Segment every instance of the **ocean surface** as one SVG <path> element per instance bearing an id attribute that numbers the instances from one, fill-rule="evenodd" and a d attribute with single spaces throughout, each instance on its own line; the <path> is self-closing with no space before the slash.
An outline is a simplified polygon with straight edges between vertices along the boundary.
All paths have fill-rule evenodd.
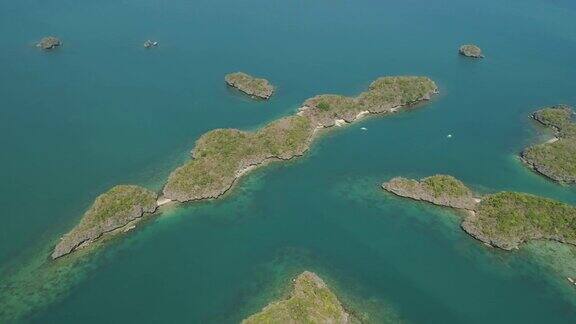
<path id="1" fill-rule="evenodd" d="M 576 188 L 557 185 L 523 167 L 516 154 L 527 145 L 547 139 L 550 134 L 530 121 L 529 114 L 540 107 L 562 103 L 576 105 L 576 2 L 569 0 L 428 0 L 314 0 L 244 0 L 130 0 L 72 1 L 0 1 L 0 29 L 2 33 L 0 68 L 0 322 L 65 323 L 236 323 L 287 293 L 292 278 L 304 269 L 317 272 L 334 290 L 349 310 L 369 322 L 400 321 L 411 323 L 573 323 L 576 317 L 576 290 L 564 277 L 576 274 L 576 251 L 557 244 L 534 243 L 512 253 L 491 249 L 468 237 L 459 227 L 461 215 L 449 210 L 401 199 L 381 191 L 380 184 L 394 176 L 422 177 L 438 173 L 453 174 L 481 193 L 510 190 L 532 193 L 576 204 Z M 47 256 L 59 237 L 75 225 L 96 196 L 116 184 L 129 183 L 159 190 L 172 169 L 187 159 L 197 137 L 209 130 L 226 126 L 250 131 L 280 117 L 292 114 L 306 98 L 323 93 L 357 95 L 375 78 L 387 75 L 425 75 L 437 81 L 442 93 L 423 107 L 392 116 L 371 118 L 320 136 L 307 156 L 287 163 L 273 164 L 249 174 L 221 199 L 164 208 L 160 216 L 148 219 L 129 234 L 102 243 L 65 260 L 50 262 Z M 240 70 L 269 79 L 278 89 L 270 101 L 254 101 L 224 86 L 224 74 Z M 483 48 L 487 58 L 474 61 L 457 55 L 459 45 L 474 42 Z M 46 54 L 33 45 L 46 34 L 61 37 L 64 46 Z M 142 45 L 147 38 L 158 41 L 160 46 L 146 51 Z"/>

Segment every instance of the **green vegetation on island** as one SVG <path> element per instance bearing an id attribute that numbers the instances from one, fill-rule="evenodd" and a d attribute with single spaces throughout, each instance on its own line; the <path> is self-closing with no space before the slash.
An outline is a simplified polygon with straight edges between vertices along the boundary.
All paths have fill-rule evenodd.
<path id="1" fill-rule="evenodd" d="M 368 90 L 355 97 L 348 97 L 340 95 L 330 94 L 320 95 L 306 100 L 300 110 L 300 114 L 309 118 L 315 123 L 325 127 L 335 126 L 336 120 L 340 119 L 350 123 L 360 116 L 367 114 L 372 114 L 392 112 L 396 111 L 398 108 L 411 105 L 425 100 L 429 100 L 433 94 L 437 93 L 438 89 L 435 83 L 430 79 L 426 77 L 404 76 L 397 77 L 382 77 L 376 80 L 371 83 Z"/>
<path id="2" fill-rule="evenodd" d="M 535 120 L 546 126 L 554 129 L 556 137 L 545 143 L 534 145 L 521 152 L 521 158 L 526 164 L 539 173 L 549 178 L 562 183 L 572 183 L 576 182 L 576 124 L 571 119 L 573 112 L 571 108 L 567 106 L 556 106 L 539 110 L 532 115 Z"/>
<path id="3" fill-rule="evenodd" d="M 441 175 L 425 178 L 419 181 L 401 178 L 395 178 L 383 184 L 383 188 L 400 196 L 420 200 L 428 201 L 441 206 L 452 207 L 466 211 L 468 216 L 462 221 L 462 229 L 475 238 L 487 244 L 506 250 L 518 248 L 520 244 L 532 240 L 549 240 L 576 245 L 576 207 L 571 206 L 551 199 L 524 193 L 510 192 L 501 192 L 483 197 L 478 202 L 474 199 L 471 191 L 460 181 L 450 176 Z"/>
<path id="4" fill-rule="evenodd" d="M 156 193 L 140 187 L 132 185 L 118 185 L 96 198 L 93 204 L 84 215 L 79 224 L 63 237 L 54 250 L 51 257 L 54 259 L 70 253 L 81 246 L 88 244 L 99 238 L 104 234 L 123 227 L 140 219 L 144 213 L 153 213 L 157 207 L 156 201 L 157 197 Z"/>
<path id="5" fill-rule="evenodd" d="M 483 58 L 484 56 L 481 49 L 477 46 L 472 44 L 466 44 L 468 45 L 463 45 L 459 48 L 459 52 L 461 55 L 473 58 Z"/>
<path id="6" fill-rule="evenodd" d="M 306 271 L 298 276 L 295 280 L 293 290 L 288 298 L 285 300 L 274 302 L 265 307 L 262 311 L 249 317 L 241 322 L 244 324 L 285 323 L 353 323 L 358 321 L 346 312 L 342 305 L 336 296 L 316 274 Z"/>
<path id="7" fill-rule="evenodd" d="M 398 177 L 384 183 L 382 187 L 386 190 L 402 197 L 425 201 L 438 205 L 471 210 L 475 208 L 476 204 L 472 193 L 460 180 L 448 175 L 435 175 L 418 180 L 409 179 Z"/>
<path id="8" fill-rule="evenodd" d="M 256 78 L 245 73 L 241 72 L 237 72 L 225 75 L 225 81 L 228 85 L 237 89 L 251 96 L 263 99 L 269 99 L 273 93 L 274 87 L 266 79 L 260 78 Z"/>
<path id="9" fill-rule="evenodd" d="M 564 243 L 576 244 L 576 208 L 572 206 L 550 199 L 524 193 L 510 192 L 501 192 L 483 197 L 474 215 L 467 218 L 462 225 L 463 229 L 473 236 L 491 245 L 507 250 L 518 248 L 521 243 L 531 240 L 547 239 Z"/>

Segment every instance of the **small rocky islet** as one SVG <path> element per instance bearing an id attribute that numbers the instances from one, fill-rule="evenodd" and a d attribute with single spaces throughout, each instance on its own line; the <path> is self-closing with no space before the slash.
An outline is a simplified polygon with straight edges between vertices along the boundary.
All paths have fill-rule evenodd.
<path id="1" fill-rule="evenodd" d="M 274 161 L 288 160 L 303 155 L 309 148 L 319 130 L 335 126 L 338 121 L 352 122 L 368 114 L 392 113 L 430 99 L 439 91 L 434 81 L 426 77 L 400 76 L 396 77 L 382 77 L 372 82 L 368 90 L 355 97 L 348 97 L 337 95 L 322 95 L 307 100 L 295 115 L 284 117 L 270 123 L 257 131 L 249 132 L 233 129 L 218 129 L 207 132 L 197 140 L 191 159 L 171 173 L 162 191 L 162 201 L 175 201 L 182 202 L 218 198 L 231 188 L 236 180 L 252 169 Z M 158 194 L 136 186 L 119 186 L 97 198 L 94 204 L 86 213 L 78 225 L 62 238 L 52 254 L 52 258 L 58 258 L 94 241 L 108 233 L 117 233 L 116 229 L 137 222 L 144 213 L 153 213 L 159 205 Z M 130 195 L 136 196 L 129 200 Z"/>
<path id="2" fill-rule="evenodd" d="M 468 44 L 460 46 L 459 50 L 459 54 L 467 57 L 474 58 L 484 58 L 481 48 L 476 45 L 471 44 Z"/>
<path id="3" fill-rule="evenodd" d="M 243 72 L 236 72 L 225 75 L 225 80 L 226 84 L 252 97 L 266 100 L 270 98 L 274 92 L 274 87 L 268 80 L 261 78 L 257 78 Z"/>
<path id="4" fill-rule="evenodd" d="M 532 118 L 544 126 L 553 129 L 555 137 L 544 143 L 531 146 L 527 148 L 520 153 L 521 160 L 528 166 L 537 172 L 559 183 L 570 184 L 576 183 L 576 123 L 572 120 L 573 112 L 571 107 L 564 105 L 559 105 L 540 109 L 532 114 Z"/>
<path id="5" fill-rule="evenodd" d="M 143 47 L 147 49 L 158 46 L 158 42 L 156 41 L 154 41 L 149 39 L 147 40 L 143 43 Z"/>
<path id="6" fill-rule="evenodd" d="M 359 323 L 359 321 L 348 313 L 344 308 L 336 296 L 319 276 L 312 272 L 305 271 L 295 279 L 293 289 L 287 299 L 270 303 L 259 312 L 243 320 L 241 324 L 282 323 L 337 323 L 341 324 L 350 323 Z"/>
<path id="7" fill-rule="evenodd" d="M 467 214 L 461 225 L 462 229 L 475 238 L 489 245 L 505 250 L 518 249 L 522 243 L 532 240 L 549 240 L 576 245 L 576 207 L 547 198 L 536 196 L 531 194 L 505 191 L 487 195 L 480 199 L 472 198 L 471 191 L 458 180 L 448 175 L 437 175 L 419 180 L 415 180 L 400 178 L 395 178 L 381 185 L 384 189 L 399 196 L 433 203 L 437 205 L 456 208 L 463 211 Z M 431 184 L 430 179 L 435 179 L 431 182 L 441 183 L 438 185 Z"/>
<path id="8" fill-rule="evenodd" d="M 471 191 L 459 180 L 453 177 L 445 175 L 436 175 L 418 180 L 410 179 L 399 177 L 394 178 L 382 185 L 384 189 L 399 196 L 429 202 L 436 205 L 462 209 L 473 210 L 477 203 Z"/>
<path id="9" fill-rule="evenodd" d="M 48 36 L 43 38 L 35 45 L 38 47 L 44 50 L 49 50 L 53 49 L 62 45 L 62 43 L 60 39 L 56 37 L 52 36 Z"/>

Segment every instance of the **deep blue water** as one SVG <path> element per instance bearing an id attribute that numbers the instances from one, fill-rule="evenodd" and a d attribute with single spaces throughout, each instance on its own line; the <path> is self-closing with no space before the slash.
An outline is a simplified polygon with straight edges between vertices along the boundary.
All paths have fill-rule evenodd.
<path id="1" fill-rule="evenodd" d="M 485 248 L 460 231 L 457 216 L 449 211 L 396 198 L 381 192 L 378 184 L 396 175 L 418 177 L 444 172 L 458 177 L 480 192 L 517 189 L 576 204 L 576 190 L 550 182 L 524 168 L 515 156 L 524 146 L 547 137 L 527 116 L 539 107 L 561 103 L 576 104 L 576 3 L 569 1 L 467 1 L 446 0 L 370 1 L 157 0 L 80 2 L 68 1 L 0 1 L 0 28 L 3 32 L 0 60 L 0 182 L 0 267 L 5 269 L 3 281 L 18 277 L 18 283 L 0 291 L 0 297 L 17 296 L 0 308 L 22 316 L 19 320 L 43 323 L 90 322 L 236 322 L 283 294 L 293 275 L 305 269 L 317 271 L 352 308 L 379 323 L 384 309 L 409 322 L 532 322 L 569 323 L 576 317 L 576 292 L 564 283 L 564 277 L 528 250 L 508 253 Z M 423 108 L 385 118 L 373 118 L 321 137 L 307 156 L 295 162 L 273 165 L 250 175 L 221 200 L 187 205 L 170 210 L 124 237 L 110 242 L 78 264 L 60 270 L 46 261 L 47 251 L 59 236 L 72 227 L 97 195 L 117 183 L 133 183 L 159 190 L 171 170 L 185 160 L 197 137 L 218 126 L 253 130 L 279 117 L 292 114 L 305 99 L 320 93 L 358 94 L 375 78 L 385 75 L 426 75 L 437 81 L 442 93 Z M 278 89 L 270 102 L 253 101 L 225 88 L 223 75 L 240 70 L 269 79 Z M 476 43 L 483 48 L 487 58 L 476 62 L 456 55 L 462 43 Z M 32 45 L 48 33 L 62 38 L 64 46 L 45 54 Z M 159 41 L 159 47 L 146 51 L 141 45 L 148 37 Z"/>

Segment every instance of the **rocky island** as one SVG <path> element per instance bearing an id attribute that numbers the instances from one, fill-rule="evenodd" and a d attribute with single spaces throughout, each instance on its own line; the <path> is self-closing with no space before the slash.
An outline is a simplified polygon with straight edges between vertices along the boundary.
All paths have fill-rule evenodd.
<path id="1" fill-rule="evenodd" d="M 336 95 L 323 95 L 307 100 L 297 115 L 282 118 L 269 124 L 262 129 L 254 132 L 246 132 L 234 129 L 217 129 L 204 134 L 197 142 L 190 161 L 172 172 L 162 192 L 166 198 L 182 202 L 210 198 L 216 198 L 226 192 L 241 175 L 254 168 L 272 161 L 287 160 L 305 154 L 318 130 L 334 126 L 339 119 L 351 122 L 367 114 L 375 113 L 393 112 L 402 107 L 408 107 L 416 103 L 430 99 L 438 90 L 434 82 L 426 77 L 384 77 L 373 82 L 368 91 L 361 94 L 357 97 L 347 97 Z"/>
<path id="2" fill-rule="evenodd" d="M 241 322 L 244 324 L 273 323 L 337 323 L 341 324 L 359 322 L 355 318 L 348 314 L 336 296 L 327 286 L 322 279 L 312 272 L 306 271 L 301 274 L 295 279 L 293 290 L 288 298 L 285 300 L 274 302 L 268 305 L 260 312 L 249 317 Z"/>
<path id="3" fill-rule="evenodd" d="M 140 187 L 131 185 L 118 185 L 96 198 L 93 204 L 84 215 L 79 224 L 74 227 L 70 232 L 66 234 L 56 246 L 51 256 L 55 259 L 70 253 L 78 248 L 86 245 L 98 239 L 103 235 L 138 221 L 146 213 L 153 213 L 157 207 L 156 201 L 157 197 L 156 193 Z"/>
<path id="4" fill-rule="evenodd" d="M 429 202 L 436 205 L 462 209 L 472 210 L 476 207 L 476 202 L 471 191 L 459 180 L 451 176 L 445 175 L 436 175 L 419 180 L 416 180 L 397 177 L 383 184 L 382 188 L 399 196 Z"/>
<path id="5" fill-rule="evenodd" d="M 470 44 L 466 45 L 462 45 L 459 49 L 459 54 L 460 54 L 467 57 L 476 58 L 483 58 L 484 56 L 481 49 L 477 46 L 475 45 Z"/>
<path id="6" fill-rule="evenodd" d="M 245 73 L 241 72 L 237 72 L 225 75 L 225 81 L 228 85 L 241 91 L 249 95 L 250 96 L 262 99 L 269 99 L 272 95 L 274 91 L 274 87 L 270 84 L 268 80 L 261 78 L 256 78 Z"/>
<path id="7" fill-rule="evenodd" d="M 532 240 L 551 240 L 576 245 L 576 207 L 550 199 L 524 193 L 510 192 L 501 192 L 488 195 L 473 201 L 466 199 L 465 207 L 455 207 L 453 197 L 471 197 L 470 191 L 459 181 L 449 176 L 441 177 L 449 177 L 451 185 L 445 186 L 438 186 L 434 189 L 429 189 L 430 185 L 426 184 L 426 178 L 419 181 L 397 178 L 383 184 L 383 188 L 397 195 L 414 199 L 430 201 L 438 205 L 457 208 L 466 212 L 466 216 L 461 224 L 462 229 L 475 238 L 489 245 L 506 250 L 517 249 L 522 243 Z M 454 188 L 458 188 L 455 196 Z M 451 197 L 450 201 L 444 197 Z"/>
<path id="8" fill-rule="evenodd" d="M 43 38 L 35 45 L 38 47 L 42 49 L 47 50 L 53 49 L 59 46 L 61 46 L 61 40 L 53 36 L 48 36 Z"/>
<path id="9" fill-rule="evenodd" d="M 521 152 L 520 157 L 523 162 L 537 172 L 551 179 L 561 183 L 571 184 L 576 182 L 576 124 L 572 120 L 573 110 L 568 106 L 561 105 L 545 108 L 537 111 L 531 116 L 537 121 L 543 125 L 552 128 L 555 134 L 554 138 L 544 143 L 535 145 L 528 148 Z"/>
<path id="10" fill-rule="evenodd" d="M 56 247 L 51 257 L 57 258 L 73 251 L 78 247 L 96 240 L 105 233 L 118 232 L 114 230 L 135 222 L 145 213 L 153 213 L 158 206 L 173 201 L 183 202 L 218 198 L 231 188 L 238 179 L 251 170 L 274 161 L 288 160 L 303 155 L 309 148 L 319 130 L 335 126 L 337 121 L 341 120 L 345 123 L 352 122 L 368 114 L 392 113 L 430 99 L 438 90 L 436 84 L 427 77 L 400 76 L 379 78 L 371 84 L 368 90 L 355 97 L 348 97 L 337 95 L 323 95 L 308 99 L 295 115 L 284 117 L 272 122 L 260 129 L 252 132 L 235 129 L 217 129 L 207 132 L 198 139 L 191 155 L 191 159 L 171 173 L 162 191 L 163 197 L 157 200 L 157 194 L 136 186 L 118 186 L 97 198 L 93 206 L 87 211 L 79 225 L 66 235 Z"/>

